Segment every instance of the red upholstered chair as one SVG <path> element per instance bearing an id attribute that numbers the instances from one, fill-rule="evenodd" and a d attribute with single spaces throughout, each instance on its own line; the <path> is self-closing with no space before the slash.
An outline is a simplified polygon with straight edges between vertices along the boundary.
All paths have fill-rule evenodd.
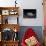
<path id="1" fill-rule="evenodd" d="M 26 45 L 25 40 L 33 36 L 37 39 L 36 37 L 37 37 L 36 33 L 34 32 L 32 28 L 28 28 L 24 35 L 24 37 L 22 39 L 21 46 L 27 46 L 27 43 Z M 38 40 L 36 41 L 38 41 L 36 45 L 34 46 L 41 46 L 41 45 Z"/>

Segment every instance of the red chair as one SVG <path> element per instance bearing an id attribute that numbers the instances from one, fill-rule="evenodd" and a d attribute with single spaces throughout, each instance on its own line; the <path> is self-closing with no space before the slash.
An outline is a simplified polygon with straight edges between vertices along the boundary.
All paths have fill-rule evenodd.
<path id="1" fill-rule="evenodd" d="M 22 39 L 21 46 L 27 46 L 25 42 L 25 39 L 29 39 L 27 38 L 34 36 L 35 37 L 37 37 L 36 33 L 34 32 L 32 28 L 28 28 L 26 32 L 25 33 L 24 37 Z M 41 45 L 38 41 L 37 44 L 34 46 L 41 46 Z M 36 39 L 37 39 L 38 38 L 36 38 Z"/>

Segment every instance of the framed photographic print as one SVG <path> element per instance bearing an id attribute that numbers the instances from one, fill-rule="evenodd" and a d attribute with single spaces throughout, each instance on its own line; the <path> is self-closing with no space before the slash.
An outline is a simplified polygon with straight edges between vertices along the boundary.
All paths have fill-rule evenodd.
<path id="1" fill-rule="evenodd" d="M 9 15 L 9 10 L 2 10 L 2 15 Z"/>
<path id="2" fill-rule="evenodd" d="M 23 9 L 23 17 L 26 18 L 36 18 L 36 9 Z"/>

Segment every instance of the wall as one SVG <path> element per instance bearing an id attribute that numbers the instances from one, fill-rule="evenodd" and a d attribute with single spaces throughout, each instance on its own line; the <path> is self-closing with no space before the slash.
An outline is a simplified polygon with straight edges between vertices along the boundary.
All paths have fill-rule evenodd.
<path id="1" fill-rule="evenodd" d="M 27 30 L 28 28 L 32 28 L 35 33 L 36 33 L 38 38 L 41 43 L 43 43 L 43 37 L 42 30 L 42 26 L 21 26 L 19 34 L 20 43 L 22 39 L 24 35 L 24 34 Z"/>
<path id="2" fill-rule="evenodd" d="M 29 1 L 25 0 L 24 1 L 22 0 L 20 1 L 19 1 L 21 5 L 20 10 L 21 8 L 19 15 L 20 13 L 20 19 L 19 19 L 22 26 L 43 26 L 43 13 L 42 8 L 43 8 L 42 4 L 42 0 L 27 0 Z M 36 9 L 37 11 L 37 18 L 35 19 L 24 19 L 23 16 L 23 11 L 22 13 L 23 10 L 21 9 Z"/>
<path id="3" fill-rule="evenodd" d="M 18 4 L 16 5 L 19 6 L 19 16 L 20 14 L 19 19 L 19 24 L 22 26 L 43 26 L 43 12 L 42 8 L 43 8 L 42 4 L 42 0 L 20 0 L 22 1 L 18 0 L 17 1 Z M 37 11 L 37 18 L 35 19 L 30 19 L 32 18 L 28 19 L 24 19 L 23 16 L 23 9 L 36 9 Z M 0 0 L 0 6 L 4 7 L 5 5 L 5 7 L 8 6 L 15 6 L 15 5 L 14 1 L 16 0 L 12 1 L 14 0 L 8 0 L 10 1 L 6 0 Z"/>

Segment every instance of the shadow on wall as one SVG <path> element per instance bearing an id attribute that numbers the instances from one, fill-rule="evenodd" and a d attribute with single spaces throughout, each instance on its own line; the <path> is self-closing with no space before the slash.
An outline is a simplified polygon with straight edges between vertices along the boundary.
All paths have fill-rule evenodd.
<path id="1" fill-rule="evenodd" d="M 19 33 L 19 37 L 20 43 L 22 39 L 24 35 L 24 34 L 28 28 L 32 28 L 34 31 L 35 32 L 36 32 L 38 38 L 41 43 L 43 43 L 43 35 L 42 31 L 43 33 L 42 26 L 21 26 L 20 29 Z"/>

